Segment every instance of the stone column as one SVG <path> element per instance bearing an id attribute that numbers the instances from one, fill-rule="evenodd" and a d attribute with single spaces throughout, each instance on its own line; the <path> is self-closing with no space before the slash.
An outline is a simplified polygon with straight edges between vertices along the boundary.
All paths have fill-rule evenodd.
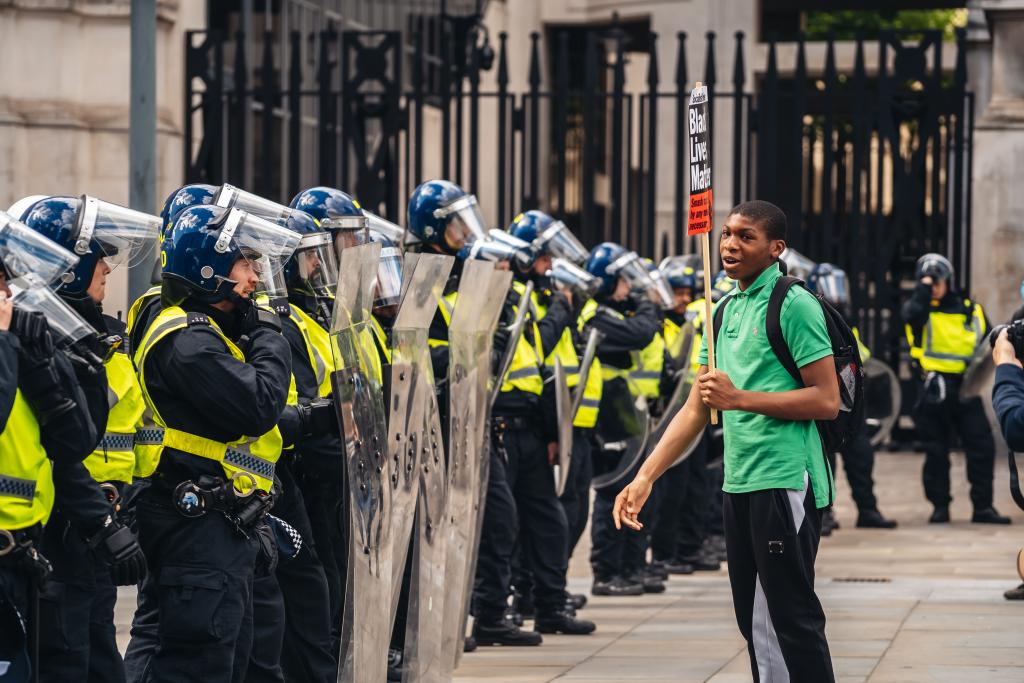
<path id="1" fill-rule="evenodd" d="M 972 295 L 984 305 L 992 321 L 1004 321 L 1021 303 L 1019 286 L 1024 276 L 1024 193 L 1019 189 L 1024 174 L 1024 50 L 1024 0 L 975 0 L 970 7 L 984 10 L 991 38 L 991 79 L 987 103 L 977 108 L 982 113 L 974 133 L 972 237 Z"/>

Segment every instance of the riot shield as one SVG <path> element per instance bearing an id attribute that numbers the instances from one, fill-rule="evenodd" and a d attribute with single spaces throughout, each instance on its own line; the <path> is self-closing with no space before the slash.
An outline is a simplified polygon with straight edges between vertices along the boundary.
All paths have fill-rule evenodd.
<path id="1" fill-rule="evenodd" d="M 558 425 L 558 459 L 554 467 L 555 485 L 556 495 L 561 496 L 564 492 L 568 479 L 573 441 L 573 428 L 574 414 L 572 410 L 572 399 L 568 385 L 565 371 L 560 359 L 556 358 L 554 378 L 556 405 L 556 417 Z"/>
<path id="2" fill-rule="evenodd" d="M 667 355 L 673 369 L 676 370 L 688 369 L 693 344 L 696 335 L 692 321 L 687 321 L 681 328 L 670 344 L 666 346 Z"/>
<path id="3" fill-rule="evenodd" d="M 489 406 L 493 407 L 501 391 L 502 381 L 511 366 L 514 355 L 526 323 L 526 317 L 532 306 L 532 295 L 535 284 L 529 280 L 520 296 L 516 316 L 511 326 L 506 348 L 491 390 Z"/>
<path id="4" fill-rule="evenodd" d="M 604 384 L 597 430 L 597 437 L 602 456 L 608 460 L 603 471 L 592 478 L 592 487 L 598 490 L 612 486 L 623 480 L 645 456 L 651 422 L 645 401 L 635 399 L 625 381 L 611 381 Z"/>
<path id="5" fill-rule="evenodd" d="M 442 637 L 442 680 L 449 680 L 463 648 L 469 596 L 472 587 L 478 522 L 481 510 L 484 460 L 487 455 L 488 388 L 492 337 L 511 277 L 510 273 L 495 270 L 490 262 L 470 261 L 464 264 L 459 291 L 449 328 L 448 413 L 448 486 L 445 516 L 448 534 L 444 574 L 446 591 Z"/>
<path id="6" fill-rule="evenodd" d="M 864 362 L 865 398 L 865 422 L 871 444 L 877 446 L 887 441 L 898 419 L 902 403 L 901 385 L 896 375 L 888 365 L 873 357 Z"/>
<path id="7" fill-rule="evenodd" d="M 345 446 L 350 504 L 348 560 L 345 603 L 342 622 L 338 680 L 348 682 L 383 680 L 386 676 L 386 659 L 390 633 L 387 606 L 391 599 L 390 490 L 386 483 L 391 471 L 385 453 L 386 431 L 381 368 L 369 326 L 380 247 L 379 243 L 347 248 L 342 252 L 331 334 L 336 371 L 332 375 L 332 386 Z"/>
<path id="8" fill-rule="evenodd" d="M 968 364 L 963 376 L 959 393 L 959 401 L 966 401 L 974 397 L 979 396 L 984 392 L 990 390 L 992 379 L 995 373 L 995 366 L 992 356 L 992 348 L 987 336 L 976 346 L 972 359 Z"/>
<path id="9" fill-rule="evenodd" d="M 428 340 L 428 331 L 453 262 L 452 257 L 429 254 L 409 254 L 403 261 L 403 292 L 391 336 L 391 379 L 388 400 L 388 458 L 390 470 L 392 563 L 390 576 L 389 642 L 398 606 L 398 601 L 409 551 L 415 531 L 417 542 L 412 544 L 414 553 L 420 539 L 414 525 L 421 496 L 422 469 L 431 468 L 435 454 L 439 460 L 441 446 L 438 432 L 431 434 L 428 427 L 430 407 L 436 403 Z M 406 639 L 406 651 L 408 676 L 413 673 L 421 656 L 419 641 Z M 410 627 L 419 611 L 419 572 L 414 570 L 410 590 Z"/>
<path id="10" fill-rule="evenodd" d="M 583 401 L 585 390 L 596 354 L 597 347 L 604 335 L 595 327 L 591 327 L 589 331 L 588 337 L 580 363 L 579 374 L 579 379 L 572 403 L 572 414 L 574 420 L 578 413 Z"/>

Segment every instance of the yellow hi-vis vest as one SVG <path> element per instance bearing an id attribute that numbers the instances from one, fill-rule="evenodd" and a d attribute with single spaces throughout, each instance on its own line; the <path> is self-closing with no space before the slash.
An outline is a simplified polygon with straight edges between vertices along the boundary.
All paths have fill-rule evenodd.
<path id="1" fill-rule="evenodd" d="M 588 375 L 579 409 L 573 421 L 574 427 L 593 428 L 596 424 L 603 385 L 600 371 L 601 365 L 595 356 Z M 554 368 L 556 358 L 560 359 L 566 374 L 567 385 L 571 388 L 578 386 L 581 360 L 573 342 L 571 329 L 567 327 L 556 344 L 550 351 L 544 361 L 547 367 Z M 534 306 L 540 320 L 547 314 L 547 307 L 540 304 L 534 292 Z"/>
<path id="2" fill-rule="evenodd" d="M 857 342 L 862 364 L 871 358 L 871 351 L 861 340 L 858 328 L 854 325 L 851 329 Z"/>
<path id="3" fill-rule="evenodd" d="M 327 398 L 332 394 L 331 375 L 336 369 L 333 355 L 331 338 L 328 332 L 319 323 L 300 308 L 291 304 L 289 316 L 300 332 L 305 343 L 306 349 L 318 386 L 318 393 L 321 398 Z"/>
<path id="4" fill-rule="evenodd" d="M 526 331 L 520 336 L 508 371 L 503 378 L 501 392 L 509 392 L 513 390 L 518 390 L 539 396 L 543 391 L 543 379 L 540 371 L 544 354 L 540 344 L 540 335 L 535 321 L 529 314 L 525 324 L 532 326 L 533 344 L 527 339 Z M 525 290 L 525 285 L 518 282 L 513 282 L 512 288 L 521 295 Z M 513 306 L 513 311 L 518 313 L 518 303 Z"/>
<path id="5" fill-rule="evenodd" d="M 625 369 L 603 364 L 601 366 L 601 378 L 606 382 L 616 378 L 622 378 L 626 380 L 631 393 L 635 396 L 658 397 L 660 378 L 663 364 L 664 340 L 659 333 L 646 348 L 630 353 L 632 361 L 630 367 Z M 595 300 L 589 300 L 583 307 L 580 317 L 581 330 L 597 313 L 600 307 Z M 605 307 L 604 312 L 623 321 L 626 317 L 612 308 Z"/>
<path id="6" fill-rule="evenodd" d="M 705 324 L 705 303 L 703 297 L 691 303 L 686 306 L 686 316 L 692 320 L 694 327 L 694 338 L 690 353 L 689 365 L 690 381 L 695 381 L 697 372 L 700 366 L 699 357 L 702 343 Z"/>
<path id="7" fill-rule="evenodd" d="M 132 331 L 141 309 L 154 299 L 160 298 L 162 291 L 160 284 L 152 287 L 132 303 L 127 315 L 127 331 Z"/>
<path id="8" fill-rule="evenodd" d="M 595 300 L 591 299 L 585 303 L 580 315 L 578 324 L 581 332 L 599 310 L 599 305 Z M 600 374 L 603 381 L 606 382 L 612 379 L 620 377 L 624 379 L 628 379 L 628 375 L 631 368 L 624 369 L 609 365 L 602 364 Z M 611 315 L 620 319 L 624 319 L 623 315 L 613 309 L 609 308 L 605 310 Z"/>
<path id="9" fill-rule="evenodd" d="M 167 425 L 159 413 L 148 392 L 145 379 L 145 364 L 149 354 L 159 341 L 189 325 L 186 312 L 179 307 L 169 307 L 161 312 L 147 331 L 135 355 L 135 361 L 144 398 L 155 425 L 163 431 L 162 443 L 147 446 L 156 453 L 145 458 L 155 469 L 164 448 L 172 448 L 185 453 L 220 463 L 227 477 L 231 478 L 238 473 L 246 473 L 252 476 L 258 489 L 268 492 L 272 490 L 275 465 L 282 452 L 282 437 L 276 425 L 266 433 L 257 437 L 247 436 L 225 443 L 189 433 Z M 240 362 L 245 362 L 245 354 L 222 331 L 215 321 L 208 319 L 209 326 L 221 339 L 232 356 Z M 236 487 L 246 491 L 245 476 L 236 481 Z"/>
<path id="10" fill-rule="evenodd" d="M 951 374 L 963 374 L 973 356 L 976 347 L 984 338 L 986 331 L 984 313 L 981 305 L 964 299 L 964 312 L 931 311 L 923 330 L 923 339 L 917 339 L 911 326 L 906 325 L 906 335 L 911 347 L 911 356 L 918 360 L 924 372 L 937 372 Z"/>
<path id="11" fill-rule="evenodd" d="M 116 482 L 131 483 L 135 468 L 134 444 L 136 429 L 141 422 L 145 407 L 142 391 L 132 363 L 126 353 L 116 352 L 106 363 L 108 382 L 108 401 L 109 411 L 105 434 L 95 450 L 83 462 L 93 478 L 99 482 Z"/>
<path id="12" fill-rule="evenodd" d="M 387 341 L 387 336 L 383 328 L 375 316 L 371 316 L 370 323 L 370 328 L 376 341 L 377 347 L 383 354 L 387 364 L 391 363 L 392 354 Z"/>
<path id="13" fill-rule="evenodd" d="M 457 299 L 458 291 L 453 291 L 443 297 L 439 303 L 439 309 L 446 326 L 450 326 L 453 313 Z M 436 339 L 432 337 L 428 339 L 428 344 L 431 348 L 444 347 L 449 345 L 448 339 Z"/>
<path id="14" fill-rule="evenodd" d="M 11 531 L 27 528 L 48 521 L 54 501 L 55 495 L 50 462 L 40 440 L 40 428 L 35 416 L 19 390 L 16 390 L 14 402 L 4 429 L 0 434 L 0 529 Z"/>

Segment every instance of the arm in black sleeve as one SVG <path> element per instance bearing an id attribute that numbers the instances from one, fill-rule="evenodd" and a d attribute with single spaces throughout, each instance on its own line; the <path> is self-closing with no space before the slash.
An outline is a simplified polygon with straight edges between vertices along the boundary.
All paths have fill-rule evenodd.
<path id="1" fill-rule="evenodd" d="M 590 323 L 605 335 L 598 347 L 599 354 L 620 353 L 643 349 L 652 341 L 660 328 L 656 307 L 648 301 L 644 300 L 638 304 L 635 315 L 621 319 L 600 309 Z"/>
<path id="2" fill-rule="evenodd" d="M 107 517 L 113 514 L 112 508 L 104 493 L 82 462 L 54 462 L 53 475 L 56 503 L 65 515 L 76 527 L 83 536 L 92 536 L 103 527 Z"/>
<path id="3" fill-rule="evenodd" d="M 922 328 L 927 322 L 929 314 L 931 295 L 931 286 L 920 282 L 916 286 L 916 287 L 911 297 L 902 305 L 901 312 L 902 317 L 905 323 L 916 329 Z"/>
<path id="4" fill-rule="evenodd" d="M 552 297 L 545 316 L 537 322 L 541 347 L 546 357 L 553 349 L 558 342 L 567 326 L 573 322 L 574 316 L 567 298 L 562 293 L 554 293 Z"/>
<path id="5" fill-rule="evenodd" d="M 18 365 L 18 350 L 19 342 L 15 335 L 7 331 L 0 331 L 0 433 L 4 430 L 14 403 L 17 389 Z"/>
<path id="6" fill-rule="evenodd" d="M 59 418 L 40 426 L 40 440 L 49 457 L 56 463 L 79 463 L 94 450 L 104 432 L 107 407 L 107 400 L 104 393 L 102 401 L 103 408 L 97 407 L 95 415 L 76 377 L 70 360 L 61 352 L 57 350 L 52 359 L 53 367 L 65 392 L 74 404 L 74 409 L 62 414 Z M 102 411 L 104 422 L 97 430 L 96 419 Z M 106 377 L 104 372 L 102 383 L 106 384 Z"/>
<path id="7" fill-rule="evenodd" d="M 216 332 L 206 326 L 193 326 L 175 334 L 165 341 L 171 348 L 150 360 L 160 363 L 160 372 L 171 391 L 183 396 L 190 396 L 197 411 L 217 416 L 219 425 L 227 432 L 253 436 L 264 434 L 276 425 L 286 405 L 291 373 L 291 353 L 282 334 L 267 328 L 258 328 L 252 332 L 246 361 L 239 361 L 231 355 Z"/>
<path id="8" fill-rule="evenodd" d="M 439 308 L 435 313 L 430 325 L 427 337 L 432 340 L 442 340 L 446 343 L 439 345 L 430 345 L 430 352 L 435 381 L 440 383 L 447 379 L 449 360 L 449 349 L 447 344 L 448 336 L 448 327 Z"/>
<path id="9" fill-rule="evenodd" d="M 1008 322 L 1012 322 L 1018 320 L 1024 319 L 1024 304 L 1022 306 L 1016 309 L 1010 317 Z"/>
<path id="10" fill-rule="evenodd" d="M 992 400 L 994 409 L 1001 427 L 1004 438 L 1011 449 L 1016 452 L 1024 452 L 1024 370 L 1011 364 L 1001 364 L 996 367 L 996 372 Z"/>
<path id="11" fill-rule="evenodd" d="M 302 424 L 298 414 L 298 407 L 293 405 L 286 405 L 280 416 L 277 425 L 282 436 L 283 446 L 286 448 L 300 444 L 303 440 L 303 433 Z"/>
<path id="12" fill-rule="evenodd" d="M 82 372 L 76 367 L 75 373 L 87 406 L 89 417 L 96 431 L 96 442 L 89 448 L 90 453 L 104 436 L 109 415 L 109 404 L 108 395 L 109 385 L 105 365 L 92 368 L 91 372 Z"/>

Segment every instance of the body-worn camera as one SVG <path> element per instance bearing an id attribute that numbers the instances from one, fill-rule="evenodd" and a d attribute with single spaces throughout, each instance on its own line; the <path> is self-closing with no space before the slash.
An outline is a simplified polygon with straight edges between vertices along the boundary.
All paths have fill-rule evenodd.
<path id="1" fill-rule="evenodd" d="M 1015 320 L 1008 324 L 1004 324 L 994 327 L 989 337 L 990 346 L 994 347 L 996 341 L 1004 329 L 1007 331 L 1008 341 L 1012 344 L 1017 358 L 1024 360 L 1024 320 Z"/>

